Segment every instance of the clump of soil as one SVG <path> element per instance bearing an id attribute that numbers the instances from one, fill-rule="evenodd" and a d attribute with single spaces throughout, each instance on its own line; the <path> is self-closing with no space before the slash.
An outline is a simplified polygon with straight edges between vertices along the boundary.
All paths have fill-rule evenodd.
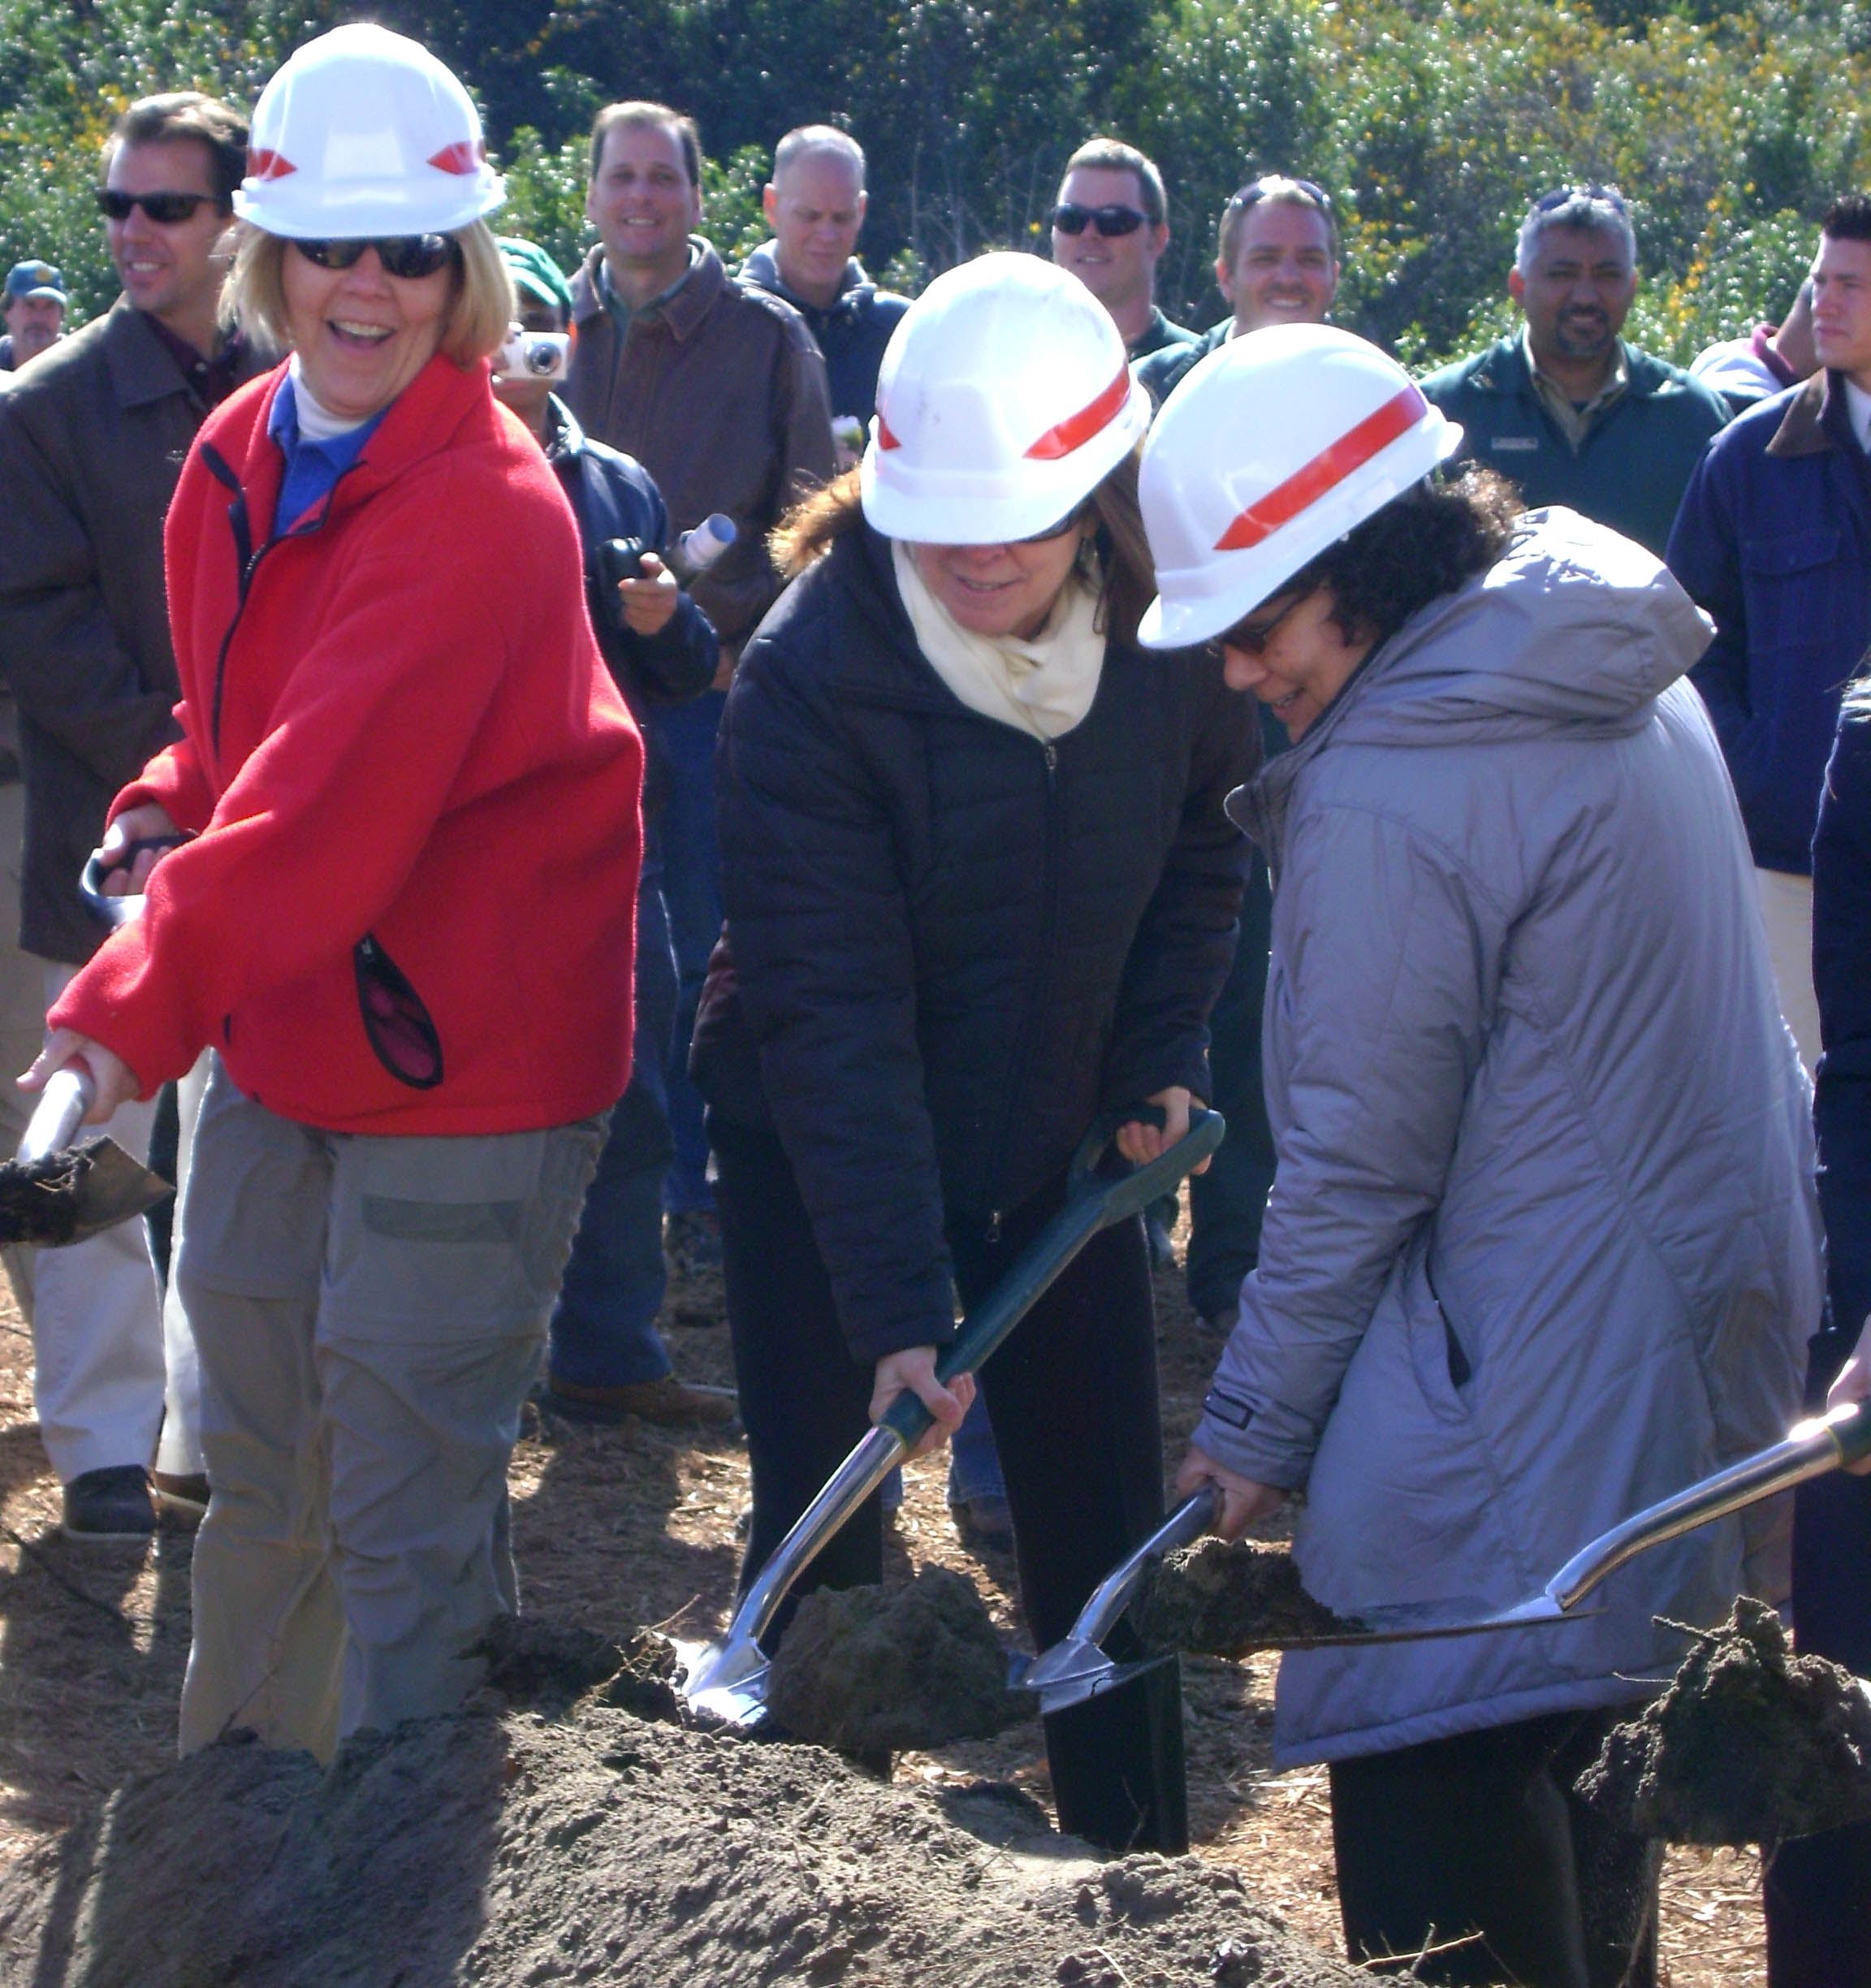
<path id="1" fill-rule="evenodd" d="M 1578 1781 L 1578 1791 L 1631 1830 L 1676 1843 L 1708 1845 L 1766 1844 L 1852 1822 L 1871 1813 L 1871 1701 L 1850 1672 L 1821 1657 L 1791 1655 L 1785 1630 L 1771 1607 L 1743 1596 L 1726 1623 L 1714 1631 L 1691 1631 L 1694 1644 L 1669 1687 L 1636 1719 L 1612 1730 L 1598 1758 Z"/>
<path id="2" fill-rule="evenodd" d="M 83 1147 L 55 1151 L 33 1160 L 10 1160 L 0 1165 L 0 1245 L 28 1242 L 53 1247 L 69 1242 L 76 1230 L 78 1192 L 92 1165 L 91 1141 Z"/>
<path id="3" fill-rule="evenodd" d="M 802 1600 L 771 1666 L 767 1701 L 768 1710 L 790 1734 L 851 1752 L 930 1748 L 964 1739 L 985 1739 L 1033 1714 L 1032 1696 L 1008 1689 L 1008 1660 L 973 1582 L 957 1572 L 932 1566 L 902 1585 L 817 1589 Z"/>
<path id="4" fill-rule="evenodd" d="M 1360 1624 L 1337 1615 L 1305 1593 L 1290 1552 L 1247 1539 L 1227 1541 L 1208 1536 L 1190 1548 L 1167 1554 L 1156 1569 L 1135 1610 L 1139 1634 L 1151 1648 L 1238 1660 L 1252 1652 L 1301 1637 L 1357 1633 Z"/>
<path id="5" fill-rule="evenodd" d="M 652 1631 L 638 1627 L 620 1644 L 591 1631 L 533 1618 L 506 1616 L 496 1618 L 487 1634 L 467 1653 L 487 1660 L 487 1683 L 517 1704 L 561 1712 L 590 1692 L 601 1703 L 633 1713 L 640 1718 L 681 1724 L 685 1710 L 674 1684 L 678 1661 L 673 1643 Z"/>
<path id="6" fill-rule="evenodd" d="M 464 1984 L 705 1982 L 713 1988 L 837 1982 L 843 1988 L 1040 1988 L 1051 1982 L 1178 1988 L 1280 1982 L 1288 1988 L 1355 1988 L 1363 1975 L 1307 1947 L 1253 1902 L 1237 1873 L 1186 1859 L 1139 1855 L 1104 1863 L 1005 1800 L 879 1785 L 813 1748 L 754 1745 L 638 1719 L 586 1699 L 565 1718 L 467 1712 L 354 1737 L 326 1774 L 306 1754 L 273 1752 L 240 1735 L 127 1785 L 0 1877 L 0 1981 L 77 1982 L 93 1988 L 451 1988 Z"/>

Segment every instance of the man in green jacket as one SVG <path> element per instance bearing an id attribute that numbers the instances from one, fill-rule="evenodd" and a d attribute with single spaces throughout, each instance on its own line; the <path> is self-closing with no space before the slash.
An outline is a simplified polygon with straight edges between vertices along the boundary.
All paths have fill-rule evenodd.
<path id="1" fill-rule="evenodd" d="M 1421 383 L 1425 395 L 1466 431 L 1462 455 L 1496 469 L 1520 486 L 1529 508 L 1565 504 L 1635 539 L 1661 556 L 1687 479 L 1708 441 L 1730 418 L 1724 399 L 1679 369 L 1626 343 L 1619 335 L 1638 287 L 1634 235 L 1626 202 L 1613 188 L 1563 187 L 1540 197 L 1523 220 L 1507 289 L 1524 314 L 1523 328 L 1474 357 L 1439 370 Z"/>

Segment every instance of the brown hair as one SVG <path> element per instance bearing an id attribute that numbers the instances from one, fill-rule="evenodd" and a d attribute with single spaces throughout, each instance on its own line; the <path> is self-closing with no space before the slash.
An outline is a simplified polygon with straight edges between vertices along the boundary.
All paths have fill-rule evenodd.
<path id="1" fill-rule="evenodd" d="M 609 131 L 615 127 L 665 129 L 673 133 L 680 146 L 691 188 L 699 189 L 702 183 L 699 129 L 694 119 L 659 103 L 642 99 L 607 105 L 597 113 L 591 130 L 589 180 L 594 184 L 602 165 L 604 145 Z"/>
<path id="2" fill-rule="evenodd" d="M 102 150 L 101 172 L 106 176 L 116 153 L 122 146 L 192 140 L 201 144 L 209 153 L 210 180 L 222 209 L 227 210 L 245 175 L 249 129 L 247 121 L 228 105 L 197 92 L 176 92 L 149 97 L 137 101 L 121 115 L 105 140 Z"/>
<path id="3" fill-rule="evenodd" d="M 477 220 L 449 233 L 459 252 L 453 268 L 454 287 L 439 348 L 464 367 L 493 353 L 504 343 L 519 311 L 510 273 L 487 223 Z M 291 344 L 283 276 L 283 261 L 289 247 L 287 239 L 244 226 L 221 309 L 224 322 L 236 322 L 285 351 Z"/>
<path id="4" fill-rule="evenodd" d="M 1114 139 L 1099 136 L 1080 146 L 1067 160 L 1061 176 L 1061 188 L 1074 171 L 1080 168 L 1130 172 L 1137 179 L 1143 211 L 1151 227 L 1162 226 L 1167 223 L 1166 195 L 1161 174 L 1154 162 L 1138 149 Z"/>
<path id="5" fill-rule="evenodd" d="M 1253 208 L 1260 205 L 1290 205 L 1319 215 L 1325 231 L 1328 256 L 1336 262 L 1339 253 L 1337 225 L 1327 195 L 1312 183 L 1277 174 L 1264 175 L 1238 190 L 1225 207 L 1218 225 L 1217 253 L 1222 266 L 1232 273 L 1242 235 Z"/>
<path id="6" fill-rule="evenodd" d="M 1127 646 L 1134 643 L 1141 616 L 1156 591 L 1154 569 L 1137 497 L 1141 443 L 1126 456 L 1082 502 L 1095 513 L 1108 552 L 1099 604 L 1099 625 Z M 862 521 L 859 469 L 852 469 L 803 498 L 789 511 L 767 540 L 776 567 L 790 581 L 826 555 L 838 539 L 856 530 Z"/>

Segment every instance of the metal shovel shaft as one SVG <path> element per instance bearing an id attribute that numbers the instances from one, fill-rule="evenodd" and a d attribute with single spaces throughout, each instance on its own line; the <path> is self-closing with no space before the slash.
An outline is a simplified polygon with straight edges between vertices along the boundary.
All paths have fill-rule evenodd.
<path id="1" fill-rule="evenodd" d="M 1871 1455 L 1871 1408 L 1855 1403 L 1796 1425 L 1784 1440 L 1647 1507 L 1593 1541 L 1566 1563 L 1547 1584 L 1545 1593 L 1562 1611 L 1571 1610 L 1604 1580 L 1638 1554 L 1817 1476 Z"/>
<path id="2" fill-rule="evenodd" d="M 79 1064 L 67 1064 L 47 1078 L 19 1149 L 18 1159 L 28 1162 L 39 1161 L 50 1153 L 71 1146 L 93 1100 L 94 1087 L 89 1070 Z"/>

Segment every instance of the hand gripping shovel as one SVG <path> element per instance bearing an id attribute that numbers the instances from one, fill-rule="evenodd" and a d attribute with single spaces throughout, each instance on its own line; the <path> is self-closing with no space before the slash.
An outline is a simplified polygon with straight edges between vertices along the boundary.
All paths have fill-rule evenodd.
<path id="1" fill-rule="evenodd" d="M 677 1645 L 687 1675 L 679 1691 L 688 1704 L 735 1726 L 751 1726 L 763 1714 L 770 1663 L 759 1643 L 791 1587 L 831 1538 L 931 1425 L 933 1418 L 919 1398 L 905 1389 L 841 1463 L 751 1584 L 724 1636 L 698 1649 Z M 936 1372 L 943 1381 L 976 1372 L 1094 1234 L 1144 1209 L 1180 1181 L 1219 1146 L 1225 1126 L 1219 1113 L 1198 1110 L 1186 1137 L 1155 1160 L 1120 1179 L 1104 1180 L 1092 1171 L 1111 1134 L 1108 1126 L 1095 1129 L 1071 1164 L 1064 1208 L 1029 1245 L 993 1292 L 974 1310 L 937 1361 Z"/>
<path id="2" fill-rule="evenodd" d="M 115 1142 L 100 1135 L 76 1147 L 71 1144 L 95 1096 L 91 1072 L 80 1062 L 67 1065 L 47 1079 L 15 1160 L 0 1164 L 0 1244 L 20 1242 L 51 1247 L 81 1242 L 125 1220 L 146 1213 L 174 1191 L 171 1184 L 138 1161 Z M 104 871 L 94 855 L 80 881 L 80 894 L 93 913 L 115 927 L 138 915 L 144 904 L 141 896 L 109 897 L 102 890 Z M 130 862 L 145 849 L 167 849 L 186 838 L 168 837 L 131 843 L 119 859 Z"/>
<path id="3" fill-rule="evenodd" d="M 1357 1612 L 1342 1633 L 1267 1638 L 1255 1646 L 1270 1650 L 1412 1640 L 1549 1626 L 1585 1620 L 1597 1612 L 1580 1606 L 1607 1577 L 1636 1554 L 1818 1475 L 1871 1456 L 1871 1407 L 1852 1405 L 1796 1425 L 1787 1439 L 1705 1478 L 1630 1517 L 1583 1548 L 1537 1593 L 1506 1610 L 1460 1601 L 1374 1607 Z M 1134 1600 L 1150 1562 L 1162 1554 L 1193 1541 L 1212 1525 L 1221 1503 L 1214 1485 L 1204 1485 L 1095 1590 L 1068 1637 L 1036 1658 L 1018 1682 L 1039 1693 L 1043 1714 L 1065 1709 L 1119 1686 L 1151 1666 L 1117 1663 L 1099 1647 Z"/>

